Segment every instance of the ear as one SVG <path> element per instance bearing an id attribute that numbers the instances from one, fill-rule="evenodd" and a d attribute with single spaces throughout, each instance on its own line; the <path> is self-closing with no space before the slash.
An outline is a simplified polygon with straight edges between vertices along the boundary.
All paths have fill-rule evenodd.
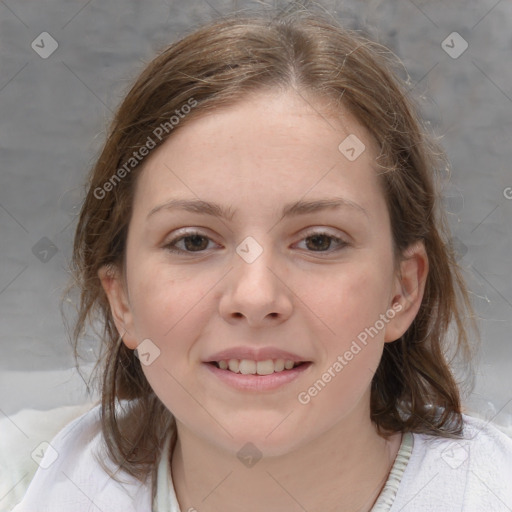
<path id="1" fill-rule="evenodd" d="M 403 253 L 398 274 L 395 279 L 393 298 L 389 306 L 390 310 L 395 310 L 395 315 L 389 322 L 386 327 L 385 337 L 384 342 L 391 342 L 397 340 L 405 333 L 412 323 L 418 312 L 423 298 L 428 271 L 428 259 L 423 242 L 419 241 L 407 248 Z"/>
<path id="2" fill-rule="evenodd" d="M 134 336 L 133 317 L 129 300 L 122 274 L 118 267 L 113 265 L 104 265 L 98 271 L 98 276 L 109 302 L 112 314 L 116 327 L 126 346 L 132 350 L 136 349 L 138 343 L 136 337 Z"/>

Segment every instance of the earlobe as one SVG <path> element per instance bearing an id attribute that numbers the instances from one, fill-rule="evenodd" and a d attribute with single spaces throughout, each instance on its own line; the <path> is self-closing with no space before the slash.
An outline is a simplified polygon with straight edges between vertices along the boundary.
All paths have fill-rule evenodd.
<path id="1" fill-rule="evenodd" d="M 400 264 L 400 273 L 396 276 L 395 287 L 395 291 L 390 306 L 396 313 L 394 317 L 387 326 L 385 336 L 385 342 L 391 342 L 400 338 L 407 330 L 414 320 L 420 308 L 423 298 L 428 271 L 428 259 L 423 242 L 417 242 L 405 250 Z"/>
<path id="2" fill-rule="evenodd" d="M 98 271 L 98 275 L 110 305 L 112 316 L 117 329 L 125 344 L 129 348 L 133 350 L 137 347 L 137 341 L 134 335 L 133 324 L 133 319 L 130 305 L 121 273 L 119 269 L 112 265 L 104 265 Z"/>

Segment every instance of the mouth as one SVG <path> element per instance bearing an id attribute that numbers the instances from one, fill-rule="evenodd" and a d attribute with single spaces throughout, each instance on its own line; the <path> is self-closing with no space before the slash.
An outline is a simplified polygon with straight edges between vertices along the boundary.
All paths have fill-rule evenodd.
<path id="1" fill-rule="evenodd" d="M 303 365 L 310 364 L 310 361 L 295 361 L 288 359 L 267 359 L 262 361 L 258 361 L 247 359 L 225 359 L 217 361 L 211 361 L 207 363 L 221 370 L 224 370 L 232 373 L 246 375 L 253 375 L 262 376 L 291 371 L 296 368 Z"/>
<path id="2" fill-rule="evenodd" d="M 229 388 L 248 393 L 272 393 L 282 388 L 286 388 L 287 385 L 307 374 L 313 363 L 309 361 L 297 361 L 282 359 L 270 359 L 259 361 L 243 359 L 220 359 L 222 360 L 205 362 L 203 366 L 216 381 Z"/>

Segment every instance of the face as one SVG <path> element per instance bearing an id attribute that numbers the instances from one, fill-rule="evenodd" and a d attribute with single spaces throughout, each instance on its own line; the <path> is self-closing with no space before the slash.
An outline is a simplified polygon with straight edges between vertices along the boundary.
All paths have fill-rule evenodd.
<path id="1" fill-rule="evenodd" d="M 236 105 L 190 121 L 149 156 L 138 181 L 127 240 L 126 281 L 100 274 L 119 330 L 127 347 L 138 348 L 143 370 L 156 394 L 175 416 L 179 427 L 234 453 L 249 440 L 265 453 L 277 455 L 293 450 L 354 417 L 369 421 L 369 388 L 385 344 L 400 337 L 414 319 L 421 298 L 425 259 L 420 246 L 402 265 L 400 277 L 395 271 L 389 215 L 375 165 L 376 149 L 369 135 L 347 111 L 336 118 L 328 117 L 326 105 L 312 99 L 307 102 L 294 92 L 257 94 Z M 362 146 L 355 146 L 355 152 L 338 147 L 349 135 L 357 137 L 366 148 L 354 159 Z M 231 360 L 241 360 L 238 371 L 268 373 L 260 376 L 223 369 Z M 278 372 L 287 360 L 298 365 Z M 205 202 L 219 205 L 206 209 Z"/>

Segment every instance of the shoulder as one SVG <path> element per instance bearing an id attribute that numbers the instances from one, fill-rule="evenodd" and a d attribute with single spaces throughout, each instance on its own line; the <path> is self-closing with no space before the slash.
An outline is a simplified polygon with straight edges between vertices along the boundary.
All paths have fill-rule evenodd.
<path id="1" fill-rule="evenodd" d="M 61 429 L 73 420 L 92 408 L 93 403 L 63 406 L 47 410 L 42 410 L 25 408 L 13 414 L 0 416 L 0 498 L 0 510 L 10 510 L 21 501 L 38 467 L 37 461 L 42 449 Z"/>
<path id="2" fill-rule="evenodd" d="M 22 500 L 12 512 L 67 512 L 71 510 L 78 512 L 95 509 L 124 512 L 134 512 L 138 510 L 151 510 L 150 493 L 150 486 L 143 484 L 109 462 L 105 455 L 105 447 L 101 429 L 100 406 L 98 405 L 74 420 L 66 426 L 51 440 L 42 447 L 44 452 L 40 459 L 39 466 Z M 116 475 L 117 480 L 112 479 L 102 466 L 100 460 Z"/>
<path id="3" fill-rule="evenodd" d="M 413 434 L 413 449 L 396 496 L 392 511 L 398 510 L 419 512 L 426 511 L 430 512 L 450 510 L 481 510 L 508 511 L 512 509 L 512 439 L 489 421 L 464 414 L 464 436 L 458 440 L 423 434 Z"/>

